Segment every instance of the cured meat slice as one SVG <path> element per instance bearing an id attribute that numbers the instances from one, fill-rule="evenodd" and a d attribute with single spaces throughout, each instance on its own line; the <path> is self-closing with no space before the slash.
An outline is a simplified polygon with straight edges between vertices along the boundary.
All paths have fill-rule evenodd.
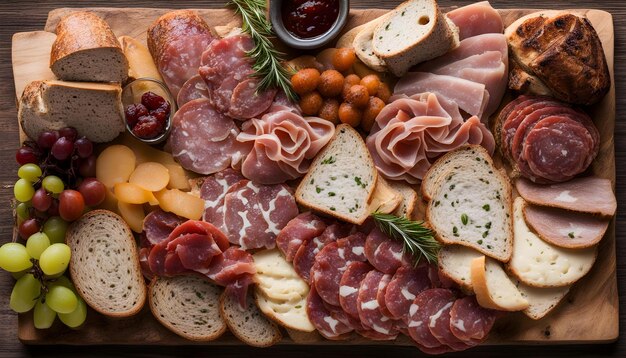
<path id="1" fill-rule="evenodd" d="M 247 79 L 237 85 L 233 90 L 231 98 L 231 105 L 228 114 L 235 118 L 252 118 L 262 113 L 269 108 L 273 102 L 273 100 L 277 92 L 276 89 L 267 89 L 258 93 L 258 88 L 259 80 L 255 79 Z M 260 112 L 259 106 L 264 109 Z"/>
<path id="2" fill-rule="evenodd" d="M 294 257 L 301 246 L 305 244 L 309 241 L 321 235 L 327 226 L 320 218 L 310 212 L 306 212 L 297 216 L 288 222 L 276 237 L 276 244 L 283 253 L 289 262 L 293 261 Z"/>
<path id="3" fill-rule="evenodd" d="M 488 51 L 499 51 L 502 55 L 502 61 L 508 59 L 508 45 L 506 41 L 506 37 L 500 33 L 488 33 L 464 39 L 460 42 L 458 47 L 437 58 L 430 60 L 418 65 L 416 68 L 419 72 L 431 72 L 446 67 L 459 61 L 477 55 L 481 55 Z"/>
<path id="4" fill-rule="evenodd" d="M 610 180 L 596 177 L 585 177 L 573 179 L 567 182 L 548 185 L 535 184 L 528 180 L 523 178 L 516 180 L 515 185 L 518 192 L 526 201 L 536 205 L 547 206 L 580 212 L 596 214 L 603 216 L 609 217 L 615 214 L 617 204 Z"/>
<path id="5" fill-rule="evenodd" d="M 357 304 L 357 309 L 360 321 L 364 326 L 384 335 L 394 336 L 398 334 L 393 321 L 382 313 L 377 298 L 381 280 L 383 280 L 386 275 L 381 272 L 376 270 L 371 270 L 366 276 L 361 283 L 358 293 Z"/>
<path id="6" fill-rule="evenodd" d="M 209 267 L 205 270 L 195 270 L 203 274 L 220 285 L 226 287 L 226 292 L 239 302 L 242 308 L 246 307 L 246 301 L 249 285 L 253 283 L 253 276 L 256 272 L 252 255 L 246 251 L 234 246 L 232 246 L 221 254 L 214 257 Z"/>
<path id="7" fill-rule="evenodd" d="M 497 122 L 502 124 L 500 132 L 501 138 L 501 151 L 504 156 L 512 160 L 511 148 L 512 140 L 523 118 L 513 119 L 520 110 L 530 104 L 537 102 L 539 100 L 530 96 L 521 95 L 507 104 L 499 113 Z"/>
<path id="8" fill-rule="evenodd" d="M 555 208 L 543 207 L 532 205 L 525 205 L 523 209 L 524 218 L 529 227 L 541 237 L 545 241 L 554 245 L 567 248 L 584 248 L 592 246 L 598 243 L 602 238 L 608 227 L 610 220 L 587 214 L 573 212 Z"/>
<path id="9" fill-rule="evenodd" d="M 173 127 L 170 136 L 170 141 L 173 155 L 184 168 L 202 174 L 210 174 L 215 173 L 239 162 L 249 150 L 246 145 L 235 141 L 238 130 L 232 119 L 215 111 L 208 99 L 198 99 L 187 103 L 177 111 L 173 119 Z"/>
<path id="10" fill-rule="evenodd" d="M 203 220 L 211 223 L 224 232 L 226 231 L 224 224 L 224 199 L 229 189 L 238 182 L 245 179 L 239 172 L 231 168 L 227 168 L 214 174 L 214 175 L 205 178 L 200 188 L 200 197 L 205 200 L 205 210 L 203 216 Z"/>
<path id="11" fill-rule="evenodd" d="M 203 79 L 199 75 L 195 75 L 186 81 L 182 86 L 177 96 L 177 103 L 178 107 L 182 107 L 186 103 L 196 99 L 205 98 L 209 99 L 208 91 Z"/>
<path id="12" fill-rule="evenodd" d="M 186 234 L 175 238 L 173 240 L 169 241 L 166 247 L 168 253 L 176 256 L 184 268 L 191 270 L 208 268 L 213 258 L 214 257 L 222 253 L 222 251 L 215 241 L 207 240 L 205 235 L 197 234 Z"/>
<path id="13" fill-rule="evenodd" d="M 151 249 L 146 247 L 140 247 L 138 253 L 140 265 L 142 272 L 143 275 L 146 280 L 150 281 L 153 279 L 154 275 L 150 268 L 148 258 L 149 260 L 149 256 Z"/>
<path id="14" fill-rule="evenodd" d="M 379 230 L 378 228 L 374 228 L 367 237 L 365 245 L 365 254 L 370 264 L 383 273 L 391 274 L 395 273 L 398 268 L 405 264 L 409 264 L 409 260 L 404 254 L 403 246 L 401 242 L 390 238 Z"/>
<path id="15" fill-rule="evenodd" d="M 353 234 L 343 238 L 337 240 L 338 249 L 338 253 L 341 258 L 347 262 L 358 261 L 366 261 L 365 250 L 365 243 L 366 237 L 362 232 L 357 232 Z"/>
<path id="16" fill-rule="evenodd" d="M 372 266 L 364 262 L 351 262 L 343 274 L 340 281 L 339 296 L 340 304 L 344 311 L 353 317 L 359 319 L 357 304 L 358 293 L 361 283 L 367 274 L 374 269 Z"/>
<path id="17" fill-rule="evenodd" d="M 293 195 L 290 188 L 284 185 L 259 185 L 247 180 L 242 180 L 230 188 L 224 199 L 224 221 L 228 240 L 232 243 L 240 245 L 243 249 L 258 248 L 264 247 L 270 249 L 276 246 L 276 237 L 289 221 L 298 215 L 298 209 Z"/>
<path id="18" fill-rule="evenodd" d="M 386 306 L 385 295 L 386 295 L 386 291 L 391 280 L 393 276 L 390 274 L 385 274 L 379 283 L 376 299 L 379 305 L 379 308 L 382 314 L 386 317 L 392 318 L 391 314 Z"/>
<path id="19" fill-rule="evenodd" d="M 157 209 L 147 214 L 143 222 L 143 236 L 142 238 L 146 240 L 147 244 L 146 245 L 142 239 L 142 247 L 150 248 L 154 245 L 166 240 L 174 229 L 179 225 L 183 223 L 186 219 L 180 217 L 175 214 L 164 211 L 160 209 Z"/>
<path id="20" fill-rule="evenodd" d="M 483 308 L 477 302 L 475 296 L 466 296 L 455 301 L 450 311 L 450 328 L 452 333 L 460 340 L 472 344 L 476 344 L 485 340 L 492 328 L 496 318 L 496 311 Z"/>
<path id="21" fill-rule="evenodd" d="M 437 320 L 447 305 L 452 305 L 454 294 L 451 290 L 439 288 L 435 288 L 424 291 L 417 295 L 409 309 L 408 324 L 408 331 L 412 339 L 420 346 L 427 348 L 435 348 L 441 346 L 440 342 L 431 332 L 431 326 L 437 325 Z"/>
<path id="22" fill-rule="evenodd" d="M 333 317 L 316 291 L 315 287 L 312 285 L 307 298 L 307 309 L 306 309 L 309 319 L 321 335 L 328 339 L 336 340 L 345 338 L 345 334 L 350 332 L 354 329 L 337 319 Z"/>
<path id="23" fill-rule="evenodd" d="M 410 307 L 417 295 L 431 287 L 431 282 L 428 275 L 429 265 L 421 265 L 416 268 L 409 266 L 402 266 L 396 271 L 385 292 L 385 304 L 392 318 L 404 320 L 405 324 L 407 321 L 407 313 Z"/>
<path id="24" fill-rule="evenodd" d="M 456 301 L 456 297 L 452 294 L 446 296 L 448 300 L 434 315 L 432 315 L 428 321 L 428 327 L 433 335 L 442 345 L 447 346 L 456 351 L 464 350 L 476 345 L 477 345 L 477 342 L 461 340 L 454 335 L 451 330 L 450 320 L 451 320 L 450 312 L 453 306 Z"/>
<path id="25" fill-rule="evenodd" d="M 459 37 L 461 40 L 488 33 L 502 33 L 504 28 L 502 19 L 498 11 L 493 8 L 488 1 L 477 2 L 451 11 L 445 15 L 459 28 Z"/>
<path id="26" fill-rule="evenodd" d="M 349 235 L 353 227 L 351 225 L 335 223 L 326 227 L 321 235 L 303 243 L 296 253 L 293 259 L 294 270 L 307 282 L 311 282 L 311 278 L 310 273 L 315 261 L 316 256 L 327 243 L 335 241 L 339 238 Z"/>
<path id="27" fill-rule="evenodd" d="M 266 113 L 269 113 L 281 111 L 289 111 L 301 115 L 301 110 L 298 104 L 291 101 L 287 96 L 283 90 L 279 90 L 276 95 L 272 104 Z"/>

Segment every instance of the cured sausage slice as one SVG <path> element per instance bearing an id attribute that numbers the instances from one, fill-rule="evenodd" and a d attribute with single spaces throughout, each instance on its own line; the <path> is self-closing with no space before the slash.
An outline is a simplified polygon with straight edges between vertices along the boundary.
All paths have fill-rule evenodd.
<path id="1" fill-rule="evenodd" d="M 431 283 L 428 274 L 429 267 L 426 265 L 422 265 L 415 268 L 408 266 L 403 266 L 398 269 L 387 287 L 385 294 L 385 304 L 392 318 L 397 319 L 402 319 L 406 320 L 407 313 L 411 305 L 418 294 L 430 288 Z"/>
<path id="2" fill-rule="evenodd" d="M 235 118 L 252 118 L 266 111 L 272 103 L 277 91 L 276 89 L 269 89 L 259 92 L 258 89 L 259 80 L 255 79 L 247 79 L 244 81 L 239 83 L 233 90 L 231 98 L 231 105 L 229 109 L 229 115 Z"/>
<path id="3" fill-rule="evenodd" d="M 507 104 L 500 112 L 498 122 L 502 123 L 501 133 L 501 150 L 502 154 L 512 160 L 512 156 L 511 147 L 513 138 L 521 122 L 525 118 L 518 115 L 521 110 L 532 104 L 542 100 L 545 97 L 535 97 L 522 95 Z"/>
<path id="4" fill-rule="evenodd" d="M 347 269 L 343 274 L 340 281 L 339 296 L 340 304 L 344 311 L 353 317 L 358 319 L 359 317 L 357 305 L 358 292 L 362 281 L 370 271 L 375 270 L 372 266 L 364 262 L 352 262 L 347 268 Z"/>
<path id="5" fill-rule="evenodd" d="M 312 285 L 307 298 L 307 305 L 306 309 L 309 319 L 321 335 L 328 339 L 336 340 L 345 338 L 345 334 L 350 332 L 354 329 L 336 318 L 333 317 L 316 291 L 315 287 Z"/>
<path id="6" fill-rule="evenodd" d="M 379 305 L 379 308 L 382 314 L 386 317 L 393 317 L 386 306 L 385 295 L 389 284 L 393 276 L 389 274 L 385 274 L 379 283 L 378 288 L 376 299 Z"/>
<path id="7" fill-rule="evenodd" d="M 357 308 L 360 320 L 363 325 L 379 333 L 392 336 L 398 333 L 394 326 L 394 321 L 382 313 L 377 299 L 380 283 L 386 275 L 381 272 L 376 270 L 371 270 L 366 276 L 361 283 L 358 293 Z"/>
<path id="8" fill-rule="evenodd" d="M 326 244 L 337 240 L 350 234 L 350 233 L 353 228 L 352 225 L 335 223 L 326 227 L 324 231 L 321 235 L 303 243 L 296 253 L 293 259 L 294 270 L 306 281 L 311 282 L 311 277 L 310 273 L 315 261 L 315 257 Z"/>
<path id="9" fill-rule="evenodd" d="M 466 296 L 455 301 L 450 311 L 450 328 L 452 333 L 459 339 L 465 342 L 479 343 L 486 339 L 496 319 L 496 312 L 482 307 L 478 304 L 474 296 Z"/>
<path id="10" fill-rule="evenodd" d="M 476 342 L 467 341 L 463 341 L 458 338 L 452 333 L 450 323 L 450 312 L 456 299 L 453 295 L 446 295 L 448 300 L 435 314 L 430 317 L 428 326 L 433 336 L 438 339 L 441 344 L 449 347 L 457 351 L 464 350 L 476 345 Z"/>
<path id="11" fill-rule="evenodd" d="M 160 209 L 157 209 L 148 214 L 143 221 L 143 234 L 142 247 L 150 248 L 154 245 L 166 240 L 174 229 L 179 225 L 183 223 L 186 219 L 180 217 L 175 214 L 164 211 Z"/>
<path id="12" fill-rule="evenodd" d="M 452 305 L 454 294 L 448 289 L 435 288 L 424 291 L 417 295 L 409 309 L 408 330 L 411 338 L 420 346 L 427 348 L 435 348 L 441 346 L 440 342 L 431 332 L 430 327 L 436 324 L 439 316 L 447 304 Z"/>
<path id="13" fill-rule="evenodd" d="M 173 119 L 173 126 L 170 138 L 173 155 L 184 168 L 202 174 L 212 174 L 240 162 L 244 155 L 250 148 L 243 144 L 236 141 L 236 136 L 239 132 L 232 119 L 217 112 L 207 99 L 198 99 L 187 103 L 178 110 Z"/>
<path id="14" fill-rule="evenodd" d="M 200 188 L 200 197 L 205 200 L 205 210 L 203 216 L 203 220 L 211 223 L 224 232 L 225 232 L 224 219 L 224 199 L 229 189 L 238 182 L 245 179 L 239 172 L 230 168 L 228 168 L 206 178 L 205 178 Z"/>
<path id="15" fill-rule="evenodd" d="M 286 226 L 279 233 L 276 238 L 276 244 L 286 257 L 287 261 L 292 262 L 299 248 L 309 241 L 321 235 L 327 226 L 320 218 L 310 212 L 306 212 L 297 216 L 288 222 Z"/>
<path id="16" fill-rule="evenodd" d="M 347 267 L 347 261 L 339 255 L 339 248 L 336 242 L 331 242 L 323 247 L 323 249 L 316 255 L 316 259 L 311 270 L 311 280 L 321 298 L 326 302 L 332 305 L 340 306 L 339 297 L 339 283 L 341 278 Z"/>
<path id="17" fill-rule="evenodd" d="M 199 75 L 195 75 L 186 81 L 182 86 L 177 96 L 177 102 L 178 108 L 189 102 L 196 99 L 204 98 L 208 99 L 209 97 L 208 91 L 203 79 Z"/>
<path id="18" fill-rule="evenodd" d="M 342 238 L 337 240 L 339 256 L 343 259 L 348 262 L 357 261 L 366 261 L 365 250 L 365 242 L 366 236 L 362 233 L 358 232 L 351 235 Z"/>
<path id="19" fill-rule="evenodd" d="M 365 254 L 369 262 L 378 270 L 384 273 L 393 274 L 398 268 L 404 264 L 408 264 L 408 260 L 403 253 L 403 246 L 401 242 L 392 239 L 388 237 L 377 228 L 374 228 L 367 237 L 365 247 Z"/>

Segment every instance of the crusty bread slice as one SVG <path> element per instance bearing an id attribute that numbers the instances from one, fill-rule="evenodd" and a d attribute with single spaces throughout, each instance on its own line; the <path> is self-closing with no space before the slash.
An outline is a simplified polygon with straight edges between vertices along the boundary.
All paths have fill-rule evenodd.
<path id="1" fill-rule="evenodd" d="M 150 308 L 155 318 L 167 328 L 181 337 L 194 341 L 212 341 L 221 336 L 228 329 L 220 314 L 219 299 L 222 289 L 204 278 L 192 275 L 170 277 L 155 277 L 152 281 L 149 288 L 149 296 Z"/>
<path id="2" fill-rule="evenodd" d="M 146 287 L 140 266 L 135 240 L 129 227 L 119 215 L 106 210 L 94 210 L 85 214 L 68 228 L 66 235 L 66 243 L 71 248 L 70 273 L 77 291 L 90 307 L 104 315 L 112 317 L 127 317 L 138 313 L 144 305 L 146 298 Z"/>
<path id="3" fill-rule="evenodd" d="M 418 197 L 417 193 L 412 186 L 402 181 L 388 181 L 389 185 L 395 190 L 399 193 L 402 199 L 400 204 L 394 212 L 394 214 L 401 217 L 405 217 L 411 219 L 414 211 L 417 205 Z"/>
<path id="4" fill-rule="evenodd" d="M 274 345 L 282 339 L 282 335 L 280 330 L 277 325 L 267 318 L 263 314 L 256 305 L 254 298 L 248 297 L 246 310 L 242 310 L 238 301 L 234 299 L 224 291 L 220 297 L 220 312 L 223 319 L 232 333 L 243 342 L 251 346 L 260 347 L 266 347 Z"/>
<path id="5" fill-rule="evenodd" d="M 454 29 L 455 25 L 447 20 L 445 16 L 440 10 L 435 0 L 408 0 L 397 7 L 381 22 L 374 29 L 372 46 L 375 54 L 383 60 L 390 72 L 397 76 L 403 76 L 411 66 L 442 55 L 458 44 L 458 29 Z"/>
<path id="6" fill-rule="evenodd" d="M 522 197 L 517 197 L 514 203 L 514 238 L 512 255 L 507 267 L 510 272 L 525 284 L 536 287 L 560 287 L 570 285 L 586 275 L 593 266 L 597 256 L 597 246 L 579 249 L 570 249 L 558 247 L 544 241 L 529 229 L 524 219 L 523 210 L 525 203 Z"/>
<path id="7" fill-rule="evenodd" d="M 365 24 L 360 27 L 360 30 L 354 37 L 352 45 L 359 59 L 370 68 L 381 73 L 387 71 L 387 66 L 384 60 L 375 53 L 373 47 L 373 40 L 374 32 L 378 25 L 386 19 L 389 14 L 386 14 Z"/>
<path id="8" fill-rule="evenodd" d="M 79 11 L 70 14 L 61 19 L 56 28 L 57 39 L 52 46 L 50 61 L 50 68 L 59 79 L 70 81 L 99 82 L 124 82 L 128 76 L 129 66 L 128 61 L 122 50 L 118 41 L 110 27 L 103 19 L 91 12 Z"/>
<path id="9" fill-rule="evenodd" d="M 450 163 L 444 164 L 450 167 L 448 171 L 443 171 L 433 185 L 435 188 L 426 209 L 426 218 L 435 232 L 436 238 L 441 242 L 447 244 L 459 244 L 473 248 L 486 255 L 503 262 L 507 262 L 511 257 L 513 239 L 511 185 L 506 174 L 496 169 L 491 158 L 480 156 L 457 156 L 451 154 L 452 159 Z M 469 169 L 470 166 L 480 167 L 485 169 Z"/>
<path id="10" fill-rule="evenodd" d="M 526 285 L 520 281 L 516 279 L 516 285 L 523 297 L 528 301 L 529 306 L 522 312 L 533 320 L 538 320 L 542 318 L 552 311 L 568 293 L 571 286 L 567 286 L 550 288 L 539 288 Z"/>
<path id="11" fill-rule="evenodd" d="M 484 255 L 471 248 L 460 245 L 446 245 L 439 251 L 438 258 L 438 265 L 440 273 L 460 286 L 464 290 L 468 292 L 473 292 L 473 288 L 471 272 L 471 265 L 473 260 Z"/>
<path id="12" fill-rule="evenodd" d="M 19 102 L 18 116 L 22 129 L 32 139 L 37 139 L 41 132 L 51 130 L 57 130 L 64 127 L 72 127 L 76 128 L 80 136 L 85 136 L 93 142 L 107 142 L 114 139 L 125 130 L 123 106 L 121 100 L 121 87 L 117 84 L 109 84 L 78 82 L 68 82 L 53 80 L 46 81 L 35 81 L 26 86 Z"/>
<path id="13" fill-rule="evenodd" d="M 374 191 L 378 175 L 377 170 L 366 146 L 359 133 L 348 124 L 342 124 L 336 127 L 335 135 L 323 150 L 316 156 L 307 173 L 296 190 L 296 199 L 298 203 L 311 209 L 316 210 L 354 224 L 362 224 L 370 214 L 368 203 Z"/>
<path id="14" fill-rule="evenodd" d="M 379 176 L 372 196 L 369 203 L 369 212 L 377 212 L 387 214 L 394 212 L 399 207 L 403 200 L 401 193 L 391 187 L 389 183 L 381 176 Z"/>
<path id="15" fill-rule="evenodd" d="M 484 256 L 481 256 L 472 260 L 471 269 L 471 274 L 474 291 L 476 295 L 477 300 L 481 306 L 488 308 L 505 311 L 518 311 L 526 309 L 529 305 L 528 301 L 524 298 L 514 283 L 507 275 L 500 263 Z"/>

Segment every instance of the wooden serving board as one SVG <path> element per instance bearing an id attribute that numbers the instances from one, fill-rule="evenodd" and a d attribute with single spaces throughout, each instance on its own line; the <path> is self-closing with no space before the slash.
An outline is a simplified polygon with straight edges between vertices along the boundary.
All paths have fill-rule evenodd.
<path id="1" fill-rule="evenodd" d="M 613 219 L 605 236 L 599 245 L 598 260 L 588 275 L 575 284 L 568 295 L 555 310 L 541 320 L 534 321 L 519 313 L 512 313 L 498 320 L 486 344 L 606 343 L 616 340 L 619 334 L 617 281 L 616 276 L 615 219 Z M 176 345 L 193 343 L 177 336 L 159 324 L 146 306 L 141 313 L 129 319 L 108 319 L 90 310 L 84 327 L 79 330 L 71 330 L 57 322 L 55 329 L 38 330 L 33 327 L 32 314 L 19 314 L 18 338 L 25 344 L 65 344 L 78 345 L 99 344 Z M 13 67 L 18 97 L 27 82 L 51 75 L 46 69 L 49 60 L 50 34 L 32 32 L 16 34 L 13 38 Z M 600 132 L 601 144 L 599 155 L 592 165 L 594 175 L 610 179 L 615 184 L 614 128 L 615 120 L 615 91 L 613 86 L 604 100 L 589 110 Z M 147 27 L 156 19 L 169 10 L 163 9 L 129 8 L 89 8 L 108 22 L 117 36 L 126 35 L 145 41 Z M 595 28 L 602 42 L 611 74 L 613 80 L 614 44 L 613 20 L 611 14 L 597 10 L 570 10 L 587 16 Z M 211 27 L 230 26 L 241 22 L 233 12 L 227 9 L 206 9 L 198 11 Z M 345 31 L 380 16 L 388 10 L 370 9 L 366 10 L 352 10 Z M 339 343 L 322 339 L 319 335 L 298 334 L 286 335 L 280 344 L 322 344 L 333 345 Z M 75 9 L 63 8 L 50 12 L 45 28 L 46 32 L 53 32 L 60 18 Z M 507 26 L 520 17 L 535 11 L 528 9 L 499 10 Z M 216 341 L 202 344 L 235 345 L 241 344 L 232 334 L 227 334 Z M 412 345 L 406 336 L 392 342 L 377 342 L 374 344 L 399 345 Z M 339 344 L 372 344 L 372 341 L 356 337 Z M 302 54 L 291 51 L 294 56 Z"/>

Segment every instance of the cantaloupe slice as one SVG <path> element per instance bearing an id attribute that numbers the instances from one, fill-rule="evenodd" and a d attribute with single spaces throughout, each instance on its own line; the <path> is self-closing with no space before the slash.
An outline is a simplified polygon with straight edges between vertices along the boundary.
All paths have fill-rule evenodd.
<path id="1" fill-rule="evenodd" d="M 153 200 L 154 195 L 150 192 L 145 190 L 138 186 L 134 184 L 128 183 L 117 183 L 114 187 L 114 194 L 118 201 L 123 202 L 130 204 L 141 204 L 146 203 Z"/>
<path id="2" fill-rule="evenodd" d="M 143 222 L 145 218 L 145 213 L 142 204 L 131 204 L 120 201 L 118 203 L 118 209 L 121 215 L 124 220 L 134 232 L 141 233 L 143 229 Z"/>
<path id="3" fill-rule="evenodd" d="M 168 190 L 168 188 L 154 193 L 154 194 L 159 203 L 159 205 L 164 211 L 171 212 L 177 215 L 193 220 L 198 220 L 202 217 L 204 210 L 204 200 L 191 194 L 175 189 Z"/>
<path id="4" fill-rule="evenodd" d="M 154 192 L 162 190 L 166 187 L 170 180 L 169 171 L 164 165 L 156 162 L 146 162 L 138 165 L 129 178 L 129 183 L 134 184 L 148 191 Z"/>
<path id="5" fill-rule="evenodd" d="M 129 178 L 135 169 L 136 163 L 136 157 L 134 153 L 129 147 L 122 145 L 111 145 L 102 151 L 102 152 L 98 157 L 96 163 L 96 178 L 105 185 L 109 189 L 113 188 L 115 184 L 127 182 Z"/>

